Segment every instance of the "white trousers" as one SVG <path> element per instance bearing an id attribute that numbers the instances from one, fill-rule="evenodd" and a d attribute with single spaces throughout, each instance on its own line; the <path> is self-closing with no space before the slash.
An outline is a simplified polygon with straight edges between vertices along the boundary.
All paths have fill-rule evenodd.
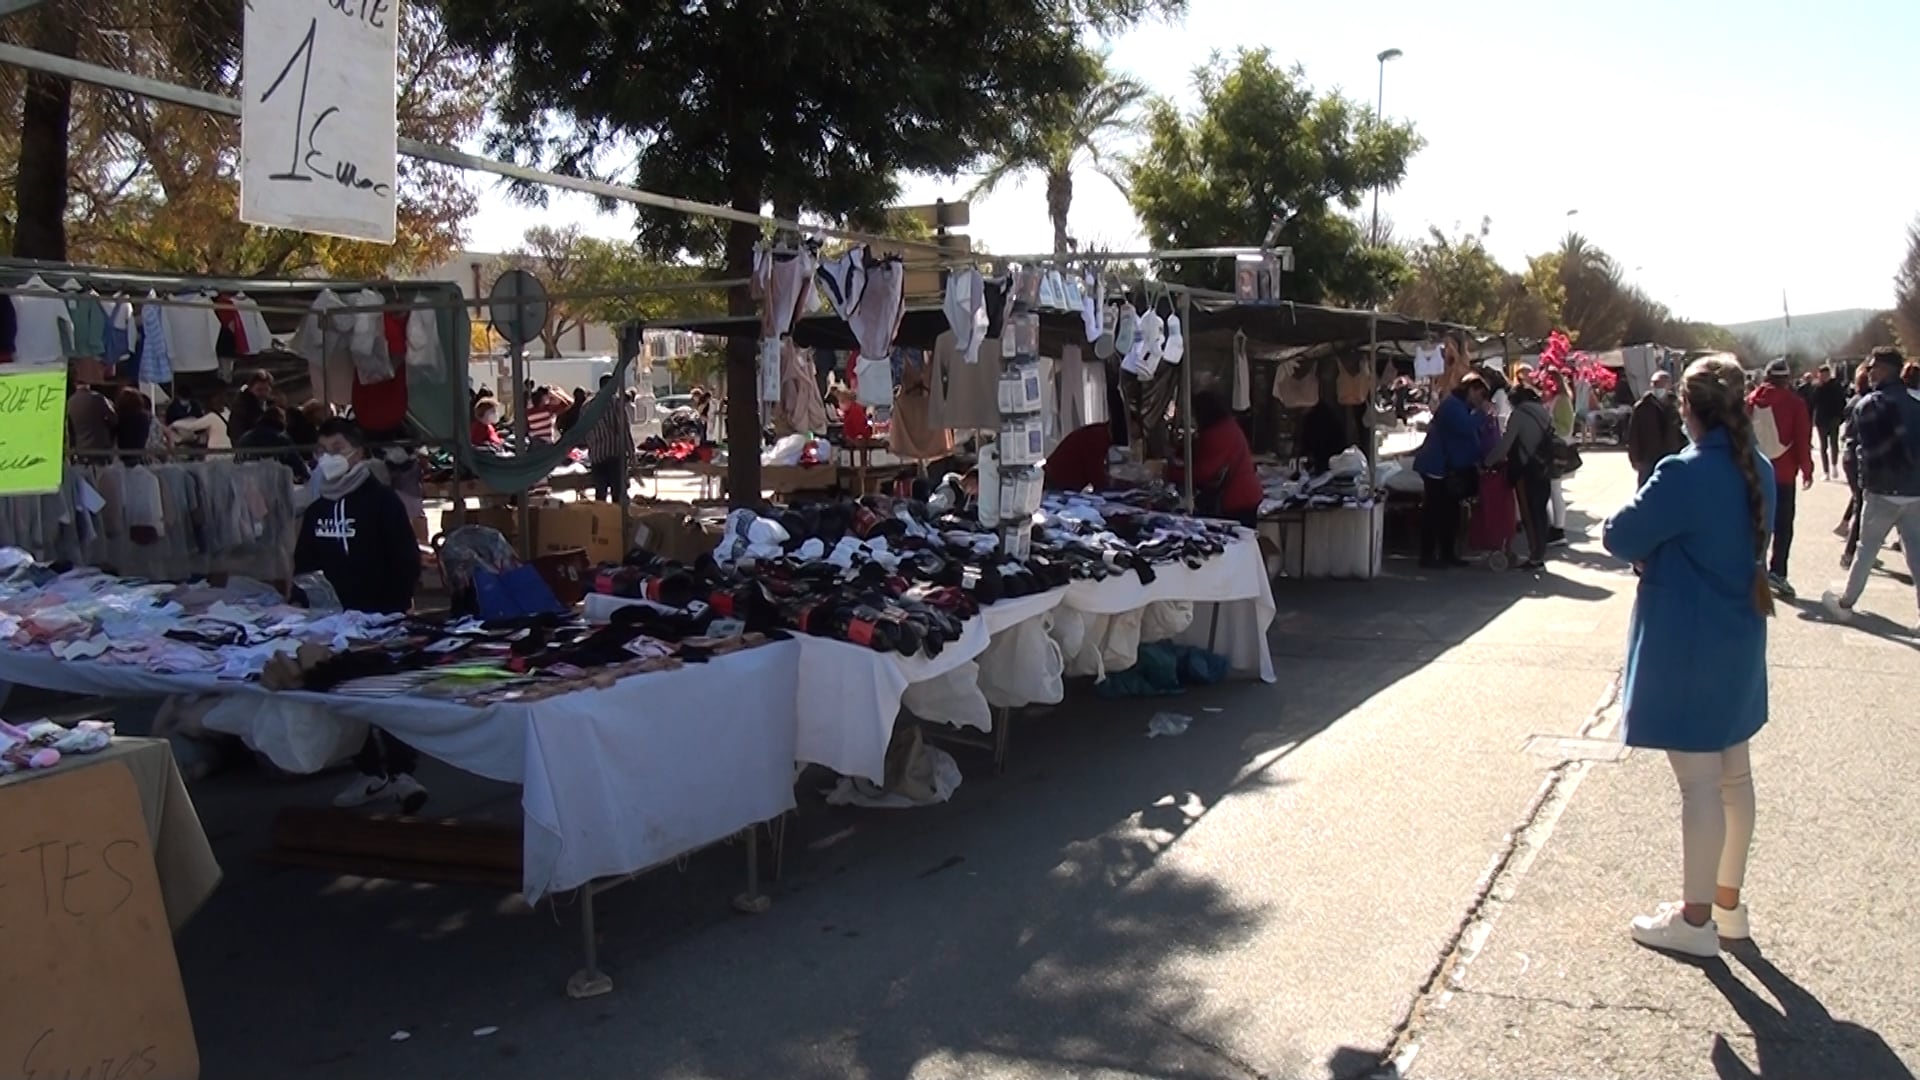
<path id="1" fill-rule="evenodd" d="M 1678 780 L 1682 799 L 1683 851 L 1683 901 L 1692 905 L 1713 903 L 1717 885 L 1739 890 L 1743 886 L 1756 818 L 1756 798 L 1752 779 L 1748 743 L 1742 743 L 1718 753 L 1669 752 L 1670 762 Z"/>
<path id="2" fill-rule="evenodd" d="M 1910 576 L 1920 588 L 1920 497 L 1901 497 L 1864 493 L 1859 518 L 1859 547 L 1841 600 L 1850 607 L 1860 600 L 1888 534 L 1898 531 Z"/>
<path id="3" fill-rule="evenodd" d="M 1564 492 L 1562 480 L 1556 479 L 1550 481 L 1550 527 L 1565 531 L 1566 526 L 1568 505 Z"/>

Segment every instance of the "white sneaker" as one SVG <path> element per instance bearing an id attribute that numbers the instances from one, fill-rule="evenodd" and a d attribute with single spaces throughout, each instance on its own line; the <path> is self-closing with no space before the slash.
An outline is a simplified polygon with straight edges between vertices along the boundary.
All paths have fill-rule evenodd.
<path id="1" fill-rule="evenodd" d="M 1853 612 L 1852 606 L 1845 605 L 1839 593 L 1829 589 L 1823 594 L 1822 603 L 1827 614 L 1834 620 L 1844 622 L 1851 619 Z"/>
<path id="2" fill-rule="evenodd" d="M 1630 926 L 1631 937 L 1638 943 L 1653 949 L 1707 959 L 1719 956 L 1719 935 L 1712 919 L 1702 926 L 1695 926 L 1684 920 L 1682 903 L 1670 902 L 1660 906 L 1653 915 L 1635 917 Z"/>
<path id="3" fill-rule="evenodd" d="M 369 775 L 360 775 L 355 778 L 351 784 L 334 798 L 333 805 L 338 808 L 354 808 L 391 796 L 390 788 L 392 781 L 388 778 Z"/>
<path id="4" fill-rule="evenodd" d="M 1751 939 L 1751 929 L 1747 904 L 1743 902 L 1730 911 L 1715 904 L 1712 909 L 1712 922 L 1721 938 L 1726 940 L 1745 941 Z"/>
<path id="5" fill-rule="evenodd" d="M 390 778 L 387 784 L 391 796 L 399 801 L 402 812 L 409 815 L 417 813 L 427 801 L 429 796 L 428 790 L 409 774 L 399 773 Z"/>

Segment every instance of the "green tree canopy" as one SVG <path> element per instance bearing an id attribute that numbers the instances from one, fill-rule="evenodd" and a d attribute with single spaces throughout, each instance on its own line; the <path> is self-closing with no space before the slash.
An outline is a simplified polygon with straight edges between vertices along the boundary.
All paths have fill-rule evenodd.
<path id="1" fill-rule="evenodd" d="M 1293 248 L 1296 270 L 1282 281 L 1286 297 L 1303 301 L 1368 305 L 1390 296 L 1405 268 L 1403 256 L 1389 248 L 1370 248 L 1354 213 L 1374 187 L 1392 191 L 1404 178 L 1409 160 L 1423 144 L 1410 124 L 1377 121 L 1370 109 L 1338 93 L 1316 94 L 1301 67 L 1278 67 L 1268 50 L 1241 50 L 1231 61 L 1218 57 L 1195 75 L 1201 106 L 1190 116 L 1164 100 L 1151 110 L 1148 144 L 1132 173 L 1132 202 L 1154 247 L 1165 248 L 1258 244 L 1276 219 L 1281 223 L 1278 243 Z M 1222 289 L 1231 288 L 1232 266 L 1224 260 L 1160 268 L 1171 281 Z"/>
<path id="2" fill-rule="evenodd" d="M 683 289 L 715 274 L 699 266 L 663 263 L 646 257 L 634 244 L 584 235 L 577 226 L 560 227 L 540 226 L 527 230 L 518 249 L 503 256 L 504 268 L 524 269 L 539 279 L 551 298 L 547 323 L 540 334 L 546 358 L 559 357 L 566 336 L 585 323 L 616 325 L 632 320 L 713 315 L 725 309 L 724 289 Z M 670 291 L 645 291 L 648 286 L 668 286 Z"/>
<path id="3" fill-rule="evenodd" d="M 806 212 L 830 220 L 871 220 L 894 196 L 901 173 L 953 174 L 1013 138 L 1020 108 L 1051 93 L 1081 93 L 1089 83 L 1081 35 L 1123 27 L 1151 13 L 1178 13 L 1185 0 L 965 0 L 934 4 L 849 0 L 786 6 L 775 16 L 762 5 L 723 0 L 698 4 L 608 4 L 599 0 L 443 0 L 453 39 L 498 58 L 496 114 L 500 122 L 490 150 L 567 173 L 608 177 L 757 214 L 770 204 L 784 218 Z M 717 259 L 731 278 L 749 274 L 760 227 L 642 209 L 637 224 L 641 248 L 659 259 Z M 733 343 L 728 367 L 730 487 L 736 499 L 757 501 L 761 422 L 754 401 L 754 349 L 745 341 Z M 754 310 L 745 289 L 735 289 L 729 303 L 737 315 Z"/>

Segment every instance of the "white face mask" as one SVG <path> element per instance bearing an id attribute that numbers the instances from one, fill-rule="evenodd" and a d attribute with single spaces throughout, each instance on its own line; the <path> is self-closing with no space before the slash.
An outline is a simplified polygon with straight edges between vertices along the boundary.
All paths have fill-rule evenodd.
<path id="1" fill-rule="evenodd" d="M 1651 392 L 1658 398 L 1665 399 L 1670 396 L 1671 389 L 1667 387 L 1654 387 Z"/>
<path id="2" fill-rule="evenodd" d="M 318 471 L 322 478 L 329 481 L 336 480 L 345 474 L 351 467 L 351 463 L 346 456 L 335 454 L 323 454 L 318 458 L 317 465 Z"/>
<path id="3" fill-rule="evenodd" d="M 497 419 L 497 414 L 491 413 L 482 413 L 480 417 L 481 423 L 489 425 L 496 423 Z"/>

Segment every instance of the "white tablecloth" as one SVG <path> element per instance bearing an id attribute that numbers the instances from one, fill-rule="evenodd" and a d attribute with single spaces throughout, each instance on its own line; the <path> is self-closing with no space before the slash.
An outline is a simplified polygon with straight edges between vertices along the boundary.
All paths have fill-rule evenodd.
<path id="1" fill-rule="evenodd" d="M 1194 601 L 1194 622 L 1176 641 L 1209 648 L 1227 657 L 1234 674 L 1275 680 L 1266 632 L 1276 614 L 1270 585 L 1253 531 L 1244 529 L 1240 540 L 1196 570 L 1179 563 L 1156 568 L 1155 581 L 1143 585 L 1133 572 L 1098 581 L 1082 581 L 1044 593 L 990 605 L 968 623 L 961 639 L 946 644 L 939 657 L 904 657 L 821 637 L 796 634 L 800 655 L 796 699 L 796 761 L 825 766 L 845 775 L 883 781 L 885 754 L 908 686 L 946 674 L 962 663 L 979 658 L 993 636 L 1063 605 L 1092 615 L 1134 612 L 1158 600 Z M 606 621 L 615 609 L 640 602 L 590 594 L 584 609 L 589 620 Z"/>
<path id="2" fill-rule="evenodd" d="M 208 717 L 292 771 L 315 771 L 334 759 L 324 748 L 352 744 L 364 724 L 377 724 L 427 754 L 489 779 L 524 784 L 523 887 L 530 902 L 603 876 L 643 870 L 792 809 L 797 645 L 785 641 L 675 670 L 629 677 L 604 690 L 581 691 L 530 704 L 507 703 L 478 708 L 421 698 L 365 698 L 267 690 L 201 675 L 162 675 L 130 668 L 0 650 L 0 681 L 100 695 L 220 694 L 229 698 Z M 714 710 L 716 685 L 725 687 L 726 710 Z"/>

